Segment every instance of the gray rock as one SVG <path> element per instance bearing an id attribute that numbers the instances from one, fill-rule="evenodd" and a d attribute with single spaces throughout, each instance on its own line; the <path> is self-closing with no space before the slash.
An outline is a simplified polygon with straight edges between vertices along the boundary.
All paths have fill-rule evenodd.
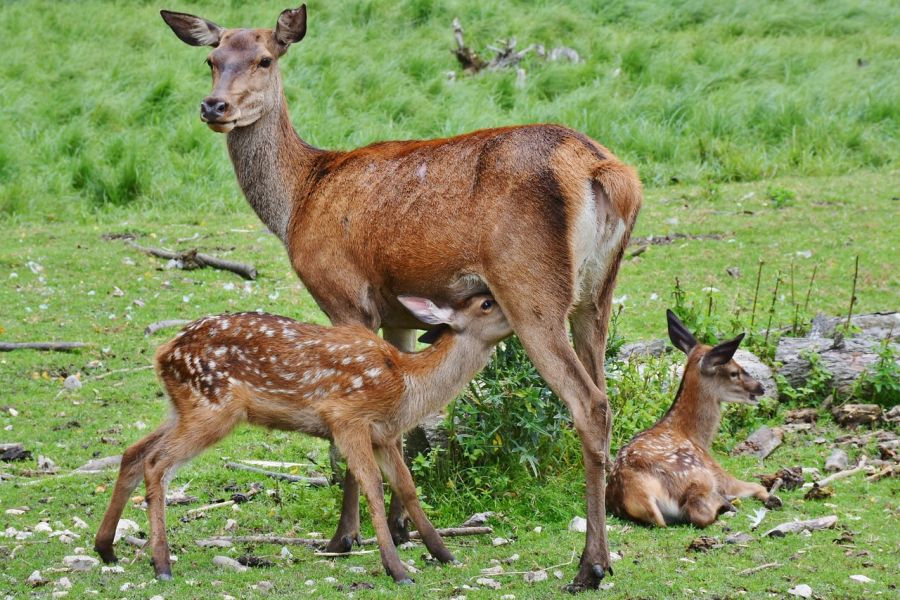
<path id="1" fill-rule="evenodd" d="M 215 557 L 211 560 L 215 566 L 232 570 L 239 572 L 244 572 L 248 570 L 247 566 L 241 564 L 235 559 L 225 556 L 220 555 Z"/>
<path id="2" fill-rule="evenodd" d="M 579 516 L 575 516 L 570 522 L 568 526 L 568 530 L 572 532 L 585 533 L 587 529 L 587 523 L 586 519 Z"/>
<path id="3" fill-rule="evenodd" d="M 626 344 L 621 347 L 618 354 L 619 360 L 627 360 L 633 356 L 648 355 L 658 357 L 671 349 L 667 341 L 663 339 L 655 339 L 644 342 L 635 342 Z"/>
<path id="4" fill-rule="evenodd" d="M 834 472 L 843 470 L 847 468 L 849 464 L 849 458 L 846 452 L 840 449 L 834 449 L 826 460 L 824 469 L 830 472 Z"/>
<path id="5" fill-rule="evenodd" d="M 75 571 L 88 571 L 99 565 L 99 560 L 90 556 L 82 555 L 70 555 L 63 558 L 63 562 L 66 566 Z"/>
<path id="6" fill-rule="evenodd" d="M 409 432 L 405 437 L 404 450 L 405 460 L 409 463 L 420 454 L 427 454 L 431 449 L 440 448 L 445 450 L 448 446 L 449 440 L 445 422 L 445 417 L 443 413 L 438 413 L 427 417 L 420 425 Z"/>

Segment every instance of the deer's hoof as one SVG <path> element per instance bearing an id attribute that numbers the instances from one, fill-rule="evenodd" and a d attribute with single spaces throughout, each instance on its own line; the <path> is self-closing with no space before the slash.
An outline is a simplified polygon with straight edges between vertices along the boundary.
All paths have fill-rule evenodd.
<path id="1" fill-rule="evenodd" d="M 598 563 L 582 564 L 574 581 L 570 584 L 564 587 L 564 591 L 574 594 L 593 589 L 597 589 L 607 573 L 612 574 L 612 568 L 605 569 Z"/>
<path id="2" fill-rule="evenodd" d="M 115 553 L 111 547 L 96 547 L 95 545 L 95 550 L 100 557 L 103 562 L 109 564 L 118 562 L 118 559 Z"/>

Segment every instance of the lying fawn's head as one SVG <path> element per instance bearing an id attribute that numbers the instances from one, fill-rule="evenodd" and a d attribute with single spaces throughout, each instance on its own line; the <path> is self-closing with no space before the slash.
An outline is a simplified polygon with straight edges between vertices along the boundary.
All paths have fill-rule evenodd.
<path id="1" fill-rule="evenodd" d="M 485 294 L 478 294 L 460 301 L 451 307 L 442 307 L 427 299 L 409 296 L 401 296 L 397 299 L 420 321 L 437 327 L 420 338 L 423 341 L 433 342 L 444 330 L 449 329 L 459 335 L 464 335 L 492 346 L 511 334 L 512 330 L 501 309 L 492 296 Z"/>
<path id="2" fill-rule="evenodd" d="M 668 309 L 667 314 L 669 336 L 673 345 L 688 355 L 689 359 L 685 371 L 685 377 L 692 367 L 697 369 L 700 375 L 701 383 L 711 395 L 720 402 L 757 403 L 758 397 L 764 394 L 764 389 L 761 383 L 749 375 L 733 358 L 744 336 L 743 333 L 731 340 L 723 342 L 713 347 L 699 343 L 672 311 Z"/>
<path id="3" fill-rule="evenodd" d="M 214 47 L 207 59 L 213 78 L 212 92 L 200 104 L 201 119 L 213 130 L 226 133 L 237 127 L 249 126 L 278 105 L 282 92 L 277 62 L 291 44 L 301 41 L 306 32 L 307 9 L 305 4 L 296 9 L 289 9 L 282 12 L 274 29 L 225 29 L 208 20 L 193 15 L 162 10 L 161 16 L 179 38 L 189 45 Z"/>

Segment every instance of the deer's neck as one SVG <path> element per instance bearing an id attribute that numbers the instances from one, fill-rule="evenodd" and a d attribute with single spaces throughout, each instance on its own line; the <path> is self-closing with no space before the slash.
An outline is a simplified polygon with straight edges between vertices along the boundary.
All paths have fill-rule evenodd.
<path id="1" fill-rule="evenodd" d="M 299 188 L 306 182 L 316 160 L 323 152 L 303 142 L 292 127 L 283 93 L 278 105 L 254 123 L 248 126 L 234 129 L 227 134 L 227 146 L 239 184 L 246 198 L 262 222 L 286 244 L 287 229 Z"/>
<path id="2" fill-rule="evenodd" d="M 665 423 L 680 433 L 690 438 L 696 443 L 708 450 L 717 432 L 721 417 L 721 412 L 719 402 L 703 383 L 696 370 L 689 365 L 685 370 L 685 374 L 682 379 L 678 394 L 672 406 L 664 419 Z"/>
<path id="3" fill-rule="evenodd" d="M 402 409 L 404 421 L 411 425 L 419 423 L 422 419 L 443 409 L 489 361 L 494 347 L 478 340 L 474 340 L 448 332 L 441 336 L 430 348 L 418 353 L 406 355 L 405 371 L 406 393 Z"/>

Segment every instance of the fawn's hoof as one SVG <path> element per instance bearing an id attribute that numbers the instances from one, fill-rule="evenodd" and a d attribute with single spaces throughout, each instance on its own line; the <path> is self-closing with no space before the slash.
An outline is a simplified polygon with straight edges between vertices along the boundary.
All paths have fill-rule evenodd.
<path id="1" fill-rule="evenodd" d="M 781 499 L 777 496 L 773 495 L 769 495 L 769 497 L 765 500 L 764 505 L 766 508 L 771 510 L 778 509 L 783 507 L 783 503 Z"/>

